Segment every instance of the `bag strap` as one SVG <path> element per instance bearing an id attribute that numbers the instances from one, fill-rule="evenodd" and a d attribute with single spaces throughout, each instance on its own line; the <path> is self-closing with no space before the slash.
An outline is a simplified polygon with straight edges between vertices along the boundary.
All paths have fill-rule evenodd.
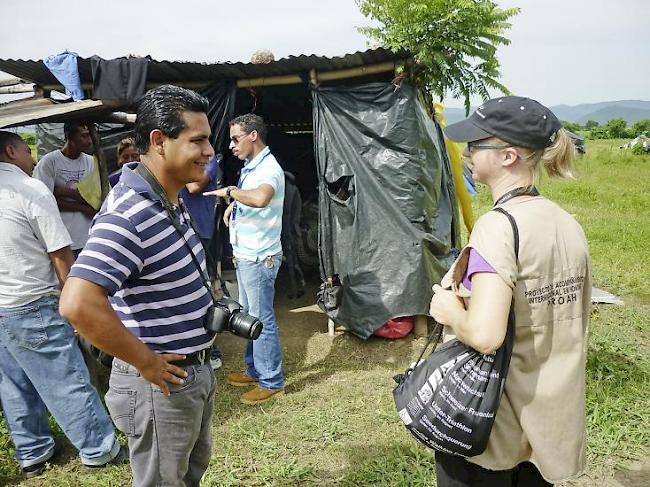
<path id="1" fill-rule="evenodd" d="M 501 207 L 496 207 L 492 210 L 499 212 L 507 217 L 512 227 L 514 239 L 514 247 L 516 260 L 518 261 L 519 257 L 519 233 L 517 224 L 512 215 Z"/>
<path id="2" fill-rule="evenodd" d="M 514 241 L 514 249 L 517 266 L 519 266 L 519 233 L 517 224 L 513 216 L 501 207 L 494 207 L 493 210 L 499 212 L 508 218 L 512 228 Z M 514 302 L 514 294 L 513 292 L 508 319 L 508 328 L 505 340 L 508 340 L 508 346 L 512 347 L 514 341 L 515 325 Z M 533 186 L 533 190 L 538 194 L 536 189 Z"/>
<path id="3" fill-rule="evenodd" d="M 408 368 L 406 374 L 407 375 L 419 364 L 425 352 L 428 347 L 432 342 L 436 344 L 438 343 L 442 335 L 443 325 L 434 320 L 435 325 L 428 338 L 426 343 L 423 348 L 418 358 L 415 362 L 413 366 Z M 433 339 L 435 335 L 435 340 Z"/>
<path id="4" fill-rule="evenodd" d="M 418 365 L 424 354 L 427 348 L 432 342 L 437 344 L 442 335 L 443 325 L 434 320 L 435 325 L 427 340 L 427 341 L 413 367 L 408 367 L 406 374 L 407 375 Z M 519 234 L 518 227 L 514 218 L 509 212 L 500 207 L 495 207 L 493 210 L 505 215 L 508 219 L 512 227 L 513 233 L 515 257 L 518 264 L 519 258 Z M 512 340 L 514 333 L 514 296 L 513 296 L 509 310 L 507 339 Z"/>

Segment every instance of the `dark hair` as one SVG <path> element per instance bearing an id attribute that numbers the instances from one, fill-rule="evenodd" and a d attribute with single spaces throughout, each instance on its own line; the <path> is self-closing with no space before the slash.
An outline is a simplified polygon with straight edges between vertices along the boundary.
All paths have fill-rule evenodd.
<path id="1" fill-rule="evenodd" d="M 235 118 L 229 122 L 229 126 L 239 125 L 247 134 L 252 132 L 253 130 L 257 131 L 259 137 L 263 143 L 266 143 L 267 137 L 267 129 L 263 119 L 259 116 L 251 113 L 248 113 Z"/>
<path id="2" fill-rule="evenodd" d="M 134 128 L 136 148 L 140 154 L 146 154 L 149 149 L 150 143 L 149 137 L 152 130 L 159 129 L 166 137 L 177 138 L 181 131 L 186 128 L 185 123 L 182 117 L 183 112 L 201 112 L 207 114 L 209 106 L 208 100 L 194 91 L 171 85 L 163 85 L 146 92 L 138 105 L 136 122 Z"/>
<path id="3" fill-rule="evenodd" d="M 83 128 L 88 128 L 88 123 L 81 121 L 70 121 L 64 123 L 64 128 L 63 126 L 65 140 L 69 140 L 70 136 L 74 135 L 78 129 Z"/>
<path id="4" fill-rule="evenodd" d="M 22 142 L 27 143 L 17 134 L 12 132 L 6 131 L 0 131 L 0 155 L 5 153 L 7 146 L 16 144 L 18 142 Z"/>

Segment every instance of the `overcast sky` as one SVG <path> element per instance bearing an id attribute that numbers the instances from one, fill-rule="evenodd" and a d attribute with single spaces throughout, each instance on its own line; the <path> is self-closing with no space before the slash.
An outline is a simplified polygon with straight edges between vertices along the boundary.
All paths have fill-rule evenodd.
<path id="1" fill-rule="evenodd" d="M 131 54 L 150 55 L 157 60 L 181 60 L 207 62 L 232 61 L 249 61 L 252 52 L 260 48 L 270 48 L 277 58 L 300 54 L 339 55 L 367 48 L 367 40 L 355 28 L 370 24 L 359 12 L 354 0 L 250 0 L 239 2 L 226 2 L 215 0 L 68 0 L 62 3 L 42 0 L 0 0 L 0 14 L 4 21 L 0 34 L 0 59 L 40 59 L 67 49 L 86 57 L 96 54 L 107 59 Z M 505 34 L 513 43 L 499 51 L 499 58 L 502 64 L 502 82 L 515 94 L 529 96 L 549 105 L 570 104 L 627 99 L 650 99 L 650 0 L 496 0 L 500 6 L 519 6 L 522 12 L 512 20 L 513 28 Z M 449 106 L 460 106 L 459 102 L 448 100 Z"/>

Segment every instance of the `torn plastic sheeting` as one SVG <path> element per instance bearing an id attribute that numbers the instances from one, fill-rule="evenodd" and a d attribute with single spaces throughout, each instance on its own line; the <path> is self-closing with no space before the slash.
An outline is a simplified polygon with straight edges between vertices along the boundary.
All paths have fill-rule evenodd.
<path id="1" fill-rule="evenodd" d="M 319 174 L 319 240 L 322 278 L 339 275 L 343 289 L 339 307 L 328 312 L 330 317 L 360 337 L 366 338 L 392 317 L 427 314 L 433 283 L 438 281 L 453 260 L 451 249 L 458 246 L 458 218 L 450 167 L 440 129 L 428 116 L 419 101 L 414 87 L 404 82 L 398 90 L 388 83 L 372 83 L 351 87 L 315 88 L 313 92 L 315 152 Z"/>

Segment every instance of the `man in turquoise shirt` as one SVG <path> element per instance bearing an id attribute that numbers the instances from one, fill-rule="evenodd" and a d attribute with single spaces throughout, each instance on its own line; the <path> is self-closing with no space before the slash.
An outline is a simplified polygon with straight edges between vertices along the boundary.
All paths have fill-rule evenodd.
<path id="1" fill-rule="evenodd" d="M 230 121 L 230 148 L 234 155 L 245 162 L 238 184 L 203 194 L 228 198 L 232 201 L 225 212 L 224 221 L 229 226 L 231 242 L 235 259 L 240 301 L 245 311 L 261 320 L 263 324 L 263 330 L 258 340 L 248 342 L 245 354 L 246 371 L 231 373 L 228 377 L 228 383 L 235 386 L 256 386 L 241 396 L 241 401 L 246 404 L 257 404 L 265 402 L 283 393 L 284 387 L 284 375 L 281 350 L 276 320 L 273 307 L 275 281 L 282 258 L 281 236 L 283 203 L 285 189 L 284 172 L 266 144 L 267 129 L 261 117 L 253 114 L 245 114 Z"/>

